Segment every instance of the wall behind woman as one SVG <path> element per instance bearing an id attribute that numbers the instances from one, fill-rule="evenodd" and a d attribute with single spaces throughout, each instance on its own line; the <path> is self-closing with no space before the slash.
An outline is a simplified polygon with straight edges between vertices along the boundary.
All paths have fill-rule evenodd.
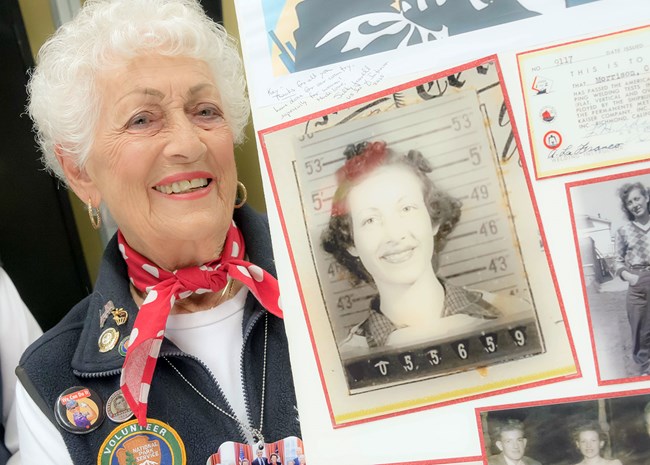
<path id="1" fill-rule="evenodd" d="M 258 156 L 254 128 L 250 122 L 245 131 L 246 137 L 245 142 L 238 147 L 235 152 L 238 168 L 239 179 L 247 186 L 249 196 L 248 201 L 253 207 L 259 211 L 266 211 Z M 222 0 L 222 5 L 223 23 L 227 31 L 239 40 L 239 32 L 235 13 L 234 0 Z M 203 0 L 204 4 L 211 1 L 214 2 L 219 0 Z"/>
<path id="2" fill-rule="evenodd" d="M 251 123 L 246 129 L 246 141 L 235 150 L 238 169 L 239 179 L 246 185 L 248 193 L 248 203 L 259 211 L 265 211 L 265 204 L 254 133 Z M 44 42 L 55 30 L 50 0 L 19 0 L 20 7 L 25 25 L 30 47 L 34 56 Z M 91 280 L 93 284 L 96 278 L 103 248 L 102 241 L 98 232 L 93 230 L 90 225 L 85 207 L 82 203 L 74 194 L 70 194 L 71 203 L 84 254 Z M 201 0 L 210 17 L 217 18 L 221 8 L 223 19 L 223 24 L 230 34 L 238 38 L 238 31 L 233 0 Z"/>

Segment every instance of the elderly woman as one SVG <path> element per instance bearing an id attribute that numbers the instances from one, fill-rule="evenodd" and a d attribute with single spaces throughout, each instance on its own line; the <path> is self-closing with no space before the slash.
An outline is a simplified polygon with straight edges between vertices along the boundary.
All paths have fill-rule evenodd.
<path id="1" fill-rule="evenodd" d="M 622 209 L 629 221 L 618 229 L 616 233 L 616 255 L 615 266 L 616 272 L 621 278 L 629 283 L 626 304 L 629 322 L 631 327 L 633 344 L 633 358 L 640 367 L 640 374 L 645 375 L 650 374 L 650 319 L 647 314 L 650 309 L 650 213 L 649 208 L 650 196 L 644 185 L 639 182 L 624 184 L 618 191 Z"/>
<path id="2" fill-rule="evenodd" d="M 433 170 L 420 152 L 411 150 L 405 156 L 390 149 L 382 142 L 366 142 L 347 147 L 345 154 L 347 161 L 337 172 L 338 186 L 334 196 L 330 222 L 322 237 L 323 248 L 348 270 L 354 283 L 363 281 L 375 286 L 379 294 L 371 301 L 368 317 L 352 329 L 348 339 L 341 344 L 353 347 L 366 343 L 368 347 L 400 346 L 447 334 L 461 328 L 471 328 L 481 319 L 494 319 L 500 316 L 500 311 L 485 298 L 483 293 L 462 288 L 441 280 L 436 275 L 433 263 L 437 253 L 444 247 L 447 237 L 460 219 L 461 203 L 436 187 L 427 174 Z"/>
<path id="3" fill-rule="evenodd" d="M 207 17 L 196 0 L 87 0 L 75 19 L 61 27 L 42 48 L 29 87 L 29 108 L 46 165 L 86 203 L 92 225 L 100 226 L 99 204 L 105 204 L 120 229 L 107 247 L 94 291 L 23 355 L 19 369 L 22 385 L 18 392 L 24 463 L 140 463 L 156 456 L 156 462 L 202 464 L 226 441 L 257 443 L 299 435 L 292 384 L 268 382 L 276 375 L 288 376 L 289 359 L 266 219 L 245 206 L 245 189 L 237 180 L 233 144 L 241 139 L 248 112 L 241 66 L 234 44 L 223 29 Z M 74 426 L 64 408 L 69 400 L 99 405 L 99 415 L 83 430 Z M 105 407 L 123 394 L 134 415 L 109 416 Z"/>

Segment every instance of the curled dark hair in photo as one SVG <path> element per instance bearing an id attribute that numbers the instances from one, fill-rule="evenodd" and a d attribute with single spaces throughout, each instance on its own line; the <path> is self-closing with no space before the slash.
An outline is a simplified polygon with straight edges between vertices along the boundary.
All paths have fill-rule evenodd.
<path id="1" fill-rule="evenodd" d="M 572 430 L 571 434 L 572 438 L 576 443 L 579 442 L 580 437 L 580 433 L 588 431 L 593 431 L 597 433 L 600 441 L 607 441 L 607 435 L 602 429 L 601 425 L 595 420 L 590 420 L 582 423 Z"/>
<path id="2" fill-rule="evenodd" d="M 438 226 L 438 231 L 434 237 L 437 251 L 443 250 L 447 237 L 459 221 L 461 212 L 461 202 L 436 187 L 428 175 L 432 171 L 432 167 L 419 150 L 411 150 L 405 154 L 400 154 L 386 147 L 385 142 L 363 142 L 358 144 L 349 145 L 345 150 L 346 162 L 337 172 L 338 186 L 333 198 L 331 216 L 328 224 L 321 237 L 322 248 L 334 257 L 336 261 L 349 271 L 351 282 L 355 285 L 361 282 L 374 283 L 372 278 L 359 259 L 348 252 L 348 248 L 354 245 L 352 222 L 347 207 L 347 197 L 351 188 L 367 175 L 379 167 L 395 165 L 408 167 L 420 181 L 424 199 L 433 227 Z"/>
<path id="3" fill-rule="evenodd" d="M 525 428 L 523 422 L 517 419 L 505 419 L 507 420 L 498 421 L 492 429 L 491 434 L 493 442 L 496 443 L 496 441 L 501 441 L 501 433 L 509 431 L 520 431 L 525 438 Z"/>
<path id="4" fill-rule="evenodd" d="M 636 182 L 634 183 L 628 183 L 619 188 L 617 192 L 621 201 L 621 208 L 625 214 L 629 221 L 633 221 L 635 217 L 628 209 L 626 205 L 627 199 L 632 190 L 637 189 L 648 199 L 648 203 L 647 207 L 650 212 L 650 196 L 645 186 L 640 182 Z"/>

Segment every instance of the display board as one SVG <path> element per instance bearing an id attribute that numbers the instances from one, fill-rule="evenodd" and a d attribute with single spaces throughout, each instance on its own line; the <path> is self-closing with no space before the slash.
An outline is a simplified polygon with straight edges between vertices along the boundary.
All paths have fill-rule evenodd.
<path id="1" fill-rule="evenodd" d="M 539 246 L 539 234 L 522 167 L 517 156 L 498 157 L 497 150 L 516 129 L 499 125 L 499 113 L 508 111 L 495 56 L 372 96 L 328 114 L 313 116 L 260 132 L 260 138 L 294 266 L 294 276 L 304 300 L 303 310 L 312 338 L 334 427 L 432 404 L 453 402 L 472 396 L 577 373 L 565 326 L 554 324 L 564 319 L 543 250 Z M 323 234 L 336 214 L 336 173 L 351 166 L 344 162 L 343 150 L 349 143 L 382 140 L 395 152 L 419 151 L 432 167 L 429 176 L 436 190 L 454 197 L 460 206 L 459 219 L 450 233 L 435 246 L 435 274 L 445 286 L 448 296 L 456 286 L 464 292 L 479 292 L 494 304 L 499 317 L 475 317 L 458 325 L 446 317 L 422 334 L 411 331 L 399 342 L 353 344 L 349 335 L 365 324 L 373 299 L 382 297 L 374 278 L 362 285 L 355 285 L 339 256 L 324 251 Z M 451 75 L 464 83 L 427 101 L 424 89 L 448 83 Z M 392 182 L 381 189 L 393 191 L 401 198 L 409 187 Z M 403 266 L 392 268 L 388 273 L 399 273 Z M 402 245 L 396 243 L 394 255 L 400 253 Z"/>
<path id="2" fill-rule="evenodd" d="M 645 323 L 645 292 L 650 289 L 649 132 L 650 92 L 650 6 L 641 0 L 573 2 L 563 0 L 346 2 L 243 0 L 236 4 L 290 349 L 305 451 L 309 463 L 401 464 L 466 463 L 578 463 L 596 449 L 602 458 L 645 464 L 645 408 L 650 392 L 650 320 Z"/>

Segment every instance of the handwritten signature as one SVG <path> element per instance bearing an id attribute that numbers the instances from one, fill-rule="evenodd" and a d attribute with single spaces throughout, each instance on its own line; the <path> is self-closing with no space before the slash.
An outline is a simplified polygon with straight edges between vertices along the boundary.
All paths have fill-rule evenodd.
<path id="1" fill-rule="evenodd" d="M 621 149 L 625 143 L 623 142 L 612 143 L 604 145 L 593 145 L 589 142 L 585 142 L 575 147 L 569 144 L 566 148 L 551 150 L 548 156 L 548 159 L 559 161 L 584 156 L 594 155 L 609 151 Z"/>
<path id="2" fill-rule="evenodd" d="M 650 118 L 640 118 L 630 121 L 628 120 L 617 122 L 602 121 L 596 122 L 588 126 L 584 137 L 593 137 L 612 134 L 617 134 L 623 136 L 627 136 L 624 141 L 633 143 L 650 141 Z"/>

